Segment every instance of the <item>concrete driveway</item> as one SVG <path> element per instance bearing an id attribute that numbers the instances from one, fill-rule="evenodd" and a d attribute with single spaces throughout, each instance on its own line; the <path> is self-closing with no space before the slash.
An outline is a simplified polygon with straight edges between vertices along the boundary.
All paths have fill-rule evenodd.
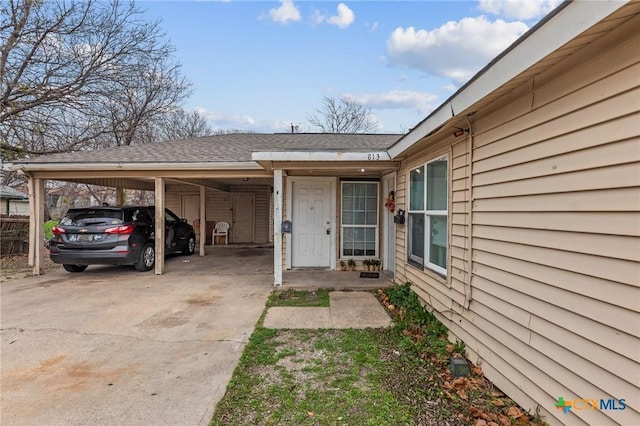
<path id="1" fill-rule="evenodd" d="M 167 259 L 167 273 L 161 277 L 123 267 L 90 267 L 84 273 L 70 274 L 63 270 L 51 271 L 42 276 L 7 281 L 1 284 L 1 340 L 0 425 L 60 425 L 79 424 L 104 425 L 196 425 L 207 424 L 219 399 L 223 396 L 228 382 L 272 288 L 272 250 L 263 249 L 240 251 L 222 248 L 205 257 L 179 257 Z"/>

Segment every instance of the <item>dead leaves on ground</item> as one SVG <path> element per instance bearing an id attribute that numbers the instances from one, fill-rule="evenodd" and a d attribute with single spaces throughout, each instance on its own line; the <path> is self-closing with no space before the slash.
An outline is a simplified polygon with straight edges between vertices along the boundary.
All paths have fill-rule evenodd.
<path id="1" fill-rule="evenodd" d="M 493 390 L 488 390 L 489 383 L 482 374 L 482 367 L 472 367 L 472 374 L 468 377 L 460 377 L 452 378 L 449 370 L 442 370 L 439 375 L 441 380 L 444 395 L 450 400 L 470 404 L 468 411 L 469 416 L 473 421 L 473 426 L 525 426 L 542 424 L 532 419 L 501 392 Z"/>
<path id="2" fill-rule="evenodd" d="M 547 424 L 537 419 L 532 419 L 510 399 L 503 393 L 498 391 L 484 376 L 482 367 L 470 364 L 471 375 L 464 377 L 453 377 L 448 367 L 449 358 L 464 358 L 463 354 L 456 352 L 455 344 L 447 343 L 444 347 L 446 352 L 444 356 L 433 353 L 421 353 L 421 358 L 430 361 L 438 369 L 437 378 L 434 382 L 440 384 L 442 395 L 462 411 L 456 416 L 463 422 L 477 426 L 534 426 Z M 383 290 L 378 289 L 378 298 L 382 304 L 393 318 L 402 320 L 407 314 L 405 307 L 393 305 Z M 411 338 L 416 342 L 421 342 L 426 338 L 425 330 L 418 325 L 410 324 L 401 332 L 406 336 Z M 446 338 L 441 335 L 441 339 L 446 343 Z"/>
<path id="3" fill-rule="evenodd" d="M 441 363 L 438 366 L 437 380 L 432 381 L 439 384 L 444 398 L 450 401 L 462 411 L 458 416 L 464 423 L 480 426 L 526 426 L 542 424 L 532 419 L 504 394 L 496 390 L 491 383 L 485 378 L 481 366 L 471 366 L 471 375 L 466 377 L 452 377 L 451 373 L 445 365 Z"/>

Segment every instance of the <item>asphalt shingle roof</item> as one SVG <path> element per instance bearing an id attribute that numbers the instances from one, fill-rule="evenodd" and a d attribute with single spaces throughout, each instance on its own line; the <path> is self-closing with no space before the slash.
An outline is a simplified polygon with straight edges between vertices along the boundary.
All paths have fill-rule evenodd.
<path id="1" fill-rule="evenodd" d="M 6 186 L 2 185 L 4 186 L 0 186 L 0 198 L 9 199 L 28 199 L 28 195 L 22 192 L 10 187 Z"/>
<path id="2" fill-rule="evenodd" d="M 220 162 L 251 162 L 251 153 L 258 151 L 325 151 L 364 152 L 370 150 L 385 150 L 398 140 L 403 134 L 351 134 L 289 133 L 275 134 L 235 133 L 229 134 L 169 141 L 159 143 L 118 147 L 101 150 L 54 154 L 15 163 L 185 163 Z"/>

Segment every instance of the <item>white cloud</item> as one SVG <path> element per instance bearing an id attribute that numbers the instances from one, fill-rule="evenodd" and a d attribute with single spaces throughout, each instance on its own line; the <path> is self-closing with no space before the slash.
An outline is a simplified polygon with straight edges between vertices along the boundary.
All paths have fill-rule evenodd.
<path id="1" fill-rule="evenodd" d="M 338 26 L 340 28 L 346 28 L 352 24 L 355 19 L 355 15 L 353 11 L 347 6 L 343 3 L 340 3 L 337 7 L 337 15 L 328 18 L 326 23 Z"/>
<path id="2" fill-rule="evenodd" d="M 438 99 L 437 95 L 429 93 L 397 90 L 392 91 L 372 94 L 344 94 L 343 96 L 361 104 L 366 108 L 387 109 L 411 109 L 425 113 L 431 111 L 436 106 L 435 104 Z"/>
<path id="3" fill-rule="evenodd" d="M 355 20 L 355 15 L 353 11 L 347 6 L 343 3 L 340 3 L 337 7 L 337 15 L 329 17 L 326 16 L 321 12 L 315 9 L 311 19 L 313 23 L 318 24 L 326 23 L 332 25 L 338 26 L 340 28 L 346 28 L 352 24 Z"/>
<path id="4" fill-rule="evenodd" d="M 540 17 L 545 15 L 558 6 L 561 0 L 480 0 L 478 8 L 484 12 L 490 13 L 504 17 L 508 19 L 528 20 Z"/>
<path id="5" fill-rule="evenodd" d="M 300 13 L 297 7 L 294 5 L 292 0 L 280 0 L 281 5 L 277 8 L 269 9 L 269 15 L 273 21 L 280 23 L 286 23 L 290 21 L 299 21 L 301 17 Z"/>
<path id="6" fill-rule="evenodd" d="M 401 66 L 418 69 L 432 75 L 448 77 L 457 83 L 464 83 L 492 59 L 500 53 L 528 29 L 527 24 L 520 22 L 506 22 L 502 20 L 490 21 L 483 16 L 473 18 L 465 18 L 457 22 L 451 21 L 433 30 L 416 29 L 412 27 L 404 28 L 400 27 L 394 30 L 387 42 L 387 52 L 392 65 Z"/>
<path id="7" fill-rule="evenodd" d="M 195 107 L 194 110 L 204 117 L 209 120 L 214 128 L 233 129 L 248 129 L 255 125 L 255 120 L 251 116 L 245 115 L 233 114 L 222 112 L 210 111 L 202 107 Z"/>

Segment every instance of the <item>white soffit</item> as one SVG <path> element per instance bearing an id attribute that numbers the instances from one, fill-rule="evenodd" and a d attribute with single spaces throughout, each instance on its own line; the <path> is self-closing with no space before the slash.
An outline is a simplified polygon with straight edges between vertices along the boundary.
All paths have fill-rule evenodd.
<path id="1" fill-rule="evenodd" d="M 515 46 L 512 50 L 508 51 L 490 67 L 482 71 L 464 87 L 438 108 L 410 132 L 388 149 L 389 153 L 392 159 L 396 157 L 447 122 L 451 118 L 468 108 L 573 39 L 611 14 L 626 4 L 628 1 L 614 0 L 601 1 L 574 1 L 570 3 Z"/>

